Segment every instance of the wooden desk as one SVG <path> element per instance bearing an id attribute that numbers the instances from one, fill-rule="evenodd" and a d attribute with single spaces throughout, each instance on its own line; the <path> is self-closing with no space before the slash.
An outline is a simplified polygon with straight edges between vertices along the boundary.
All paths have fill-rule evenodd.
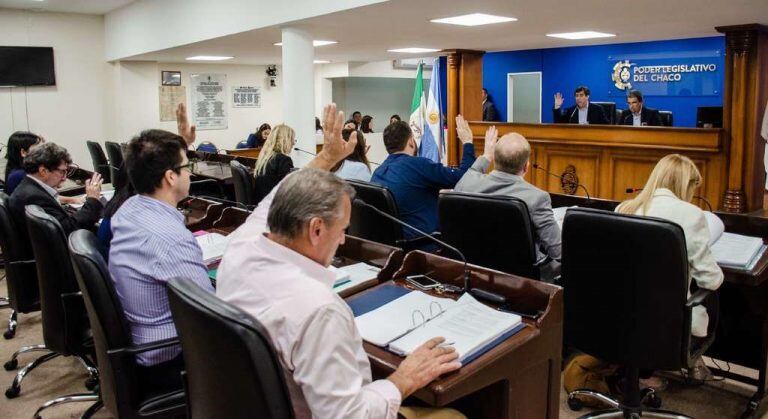
<path id="1" fill-rule="evenodd" d="M 353 295 L 381 283 L 391 280 L 397 270 L 401 267 L 404 256 L 404 252 L 398 248 L 352 236 L 346 235 L 344 243 L 337 250 L 335 259 L 333 265 L 337 267 L 341 267 L 360 262 L 364 262 L 377 267 L 381 269 L 376 277 L 352 287 L 338 293 L 343 298 Z"/>
<path id="2" fill-rule="evenodd" d="M 522 311 L 537 309 L 545 312 L 536 322 L 525 320 L 527 327 L 496 347 L 455 372 L 444 376 L 414 394 L 415 397 L 430 405 L 455 407 L 471 418 L 557 418 L 559 413 L 560 375 L 563 317 L 563 290 L 557 286 L 470 265 L 472 284 L 477 287 L 490 290 L 504 295 Z M 402 278 L 408 275 L 430 273 L 430 276 L 442 282 L 463 286 L 463 263 L 418 251 L 406 254 L 402 268 L 395 273 L 395 283 L 405 287 Z M 374 377 L 383 378 L 392 373 L 404 358 L 365 342 L 364 347 L 370 359 Z M 347 299 L 351 300 L 370 291 L 365 291 Z"/>
<path id="3" fill-rule="evenodd" d="M 213 221 L 219 218 L 224 209 L 224 205 L 218 202 L 201 198 L 193 197 L 182 202 L 179 207 L 185 217 L 185 224 L 189 230 L 194 231 L 209 229 Z"/>
<path id="4" fill-rule="evenodd" d="M 79 168 L 77 168 L 71 176 L 68 175 L 66 180 L 58 190 L 59 194 L 65 196 L 75 196 L 85 194 L 85 181 L 91 178 L 94 172 Z"/>
<path id="5" fill-rule="evenodd" d="M 195 169 L 192 173 L 197 176 L 216 180 L 228 184 L 233 184 L 231 168 L 228 163 L 220 162 L 201 161 L 196 163 Z"/>
<path id="6" fill-rule="evenodd" d="M 257 159 L 259 154 L 261 150 L 261 146 L 256 148 L 246 148 L 242 149 L 226 150 L 226 154 L 229 155 L 241 157 L 246 157 L 250 158 Z"/>

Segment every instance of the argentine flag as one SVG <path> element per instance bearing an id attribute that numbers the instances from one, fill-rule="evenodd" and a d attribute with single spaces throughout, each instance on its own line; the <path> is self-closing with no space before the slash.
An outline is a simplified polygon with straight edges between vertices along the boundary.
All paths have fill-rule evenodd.
<path id="1" fill-rule="evenodd" d="M 411 107 L 411 113 L 409 119 L 409 124 L 418 145 L 420 143 L 425 127 L 425 118 L 426 102 L 423 90 L 423 85 L 422 70 L 423 64 L 420 60 L 418 66 L 414 91 Z"/>
<path id="2" fill-rule="evenodd" d="M 435 162 L 441 162 L 442 158 L 445 154 L 442 125 L 442 118 L 440 106 L 440 92 L 439 79 L 440 75 L 439 64 L 439 57 L 435 57 L 432 69 L 432 74 L 429 91 L 429 96 L 424 115 L 425 126 L 421 140 L 421 145 L 419 149 L 419 156 L 425 157 Z"/>

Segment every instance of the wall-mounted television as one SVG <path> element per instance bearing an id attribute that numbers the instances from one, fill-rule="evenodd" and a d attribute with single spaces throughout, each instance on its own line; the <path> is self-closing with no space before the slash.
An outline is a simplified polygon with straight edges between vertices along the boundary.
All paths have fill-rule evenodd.
<path id="1" fill-rule="evenodd" d="M 26 47 L 0 46 L 0 86 L 51 86 L 55 85 L 55 79 L 53 47 Z"/>

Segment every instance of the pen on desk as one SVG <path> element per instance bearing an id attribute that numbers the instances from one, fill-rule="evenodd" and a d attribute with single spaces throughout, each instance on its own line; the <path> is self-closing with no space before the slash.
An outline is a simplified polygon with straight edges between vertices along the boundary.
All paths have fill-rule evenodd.
<path id="1" fill-rule="evenodd" d="M 455 344 L 457 342 L 453 341 L 449 341 L 451 342 L 443 342 L 437 345 L 436 347 L 440 347 L 451 346 Z"/>

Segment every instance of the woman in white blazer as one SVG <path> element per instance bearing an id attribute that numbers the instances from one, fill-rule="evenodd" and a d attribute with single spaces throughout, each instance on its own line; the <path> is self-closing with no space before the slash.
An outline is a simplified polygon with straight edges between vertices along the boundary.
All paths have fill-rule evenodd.
<path id="1" fill-rule="evenodd" d="M 681 226 L 685 235 L 689 266 L 689 284 L 693 278 L 699 288 L 714 290 L 719 288 L 724 278 L 723 272 L 717 264 L 709 246 L 709 232 L 704 212 L 698 207 L 690 203 L 697 187 L 701 184 L 701 174 L 692 161 L 687 157 L 677 154 L 672 154 L 664 157 L 657 163 L 643 189 L 636 198 L 624 202 L 617 207 L 616 211 L 620 213 L 650 216 L 666 219 Z M 706 337 L 709 318 L 704 306 L 693 307 L 691 331 L 694 337 Z M 694 378 L 705 378 L 709 373 L 701 360 L 697 360 L 697 367 L 690 371 Z"/>

